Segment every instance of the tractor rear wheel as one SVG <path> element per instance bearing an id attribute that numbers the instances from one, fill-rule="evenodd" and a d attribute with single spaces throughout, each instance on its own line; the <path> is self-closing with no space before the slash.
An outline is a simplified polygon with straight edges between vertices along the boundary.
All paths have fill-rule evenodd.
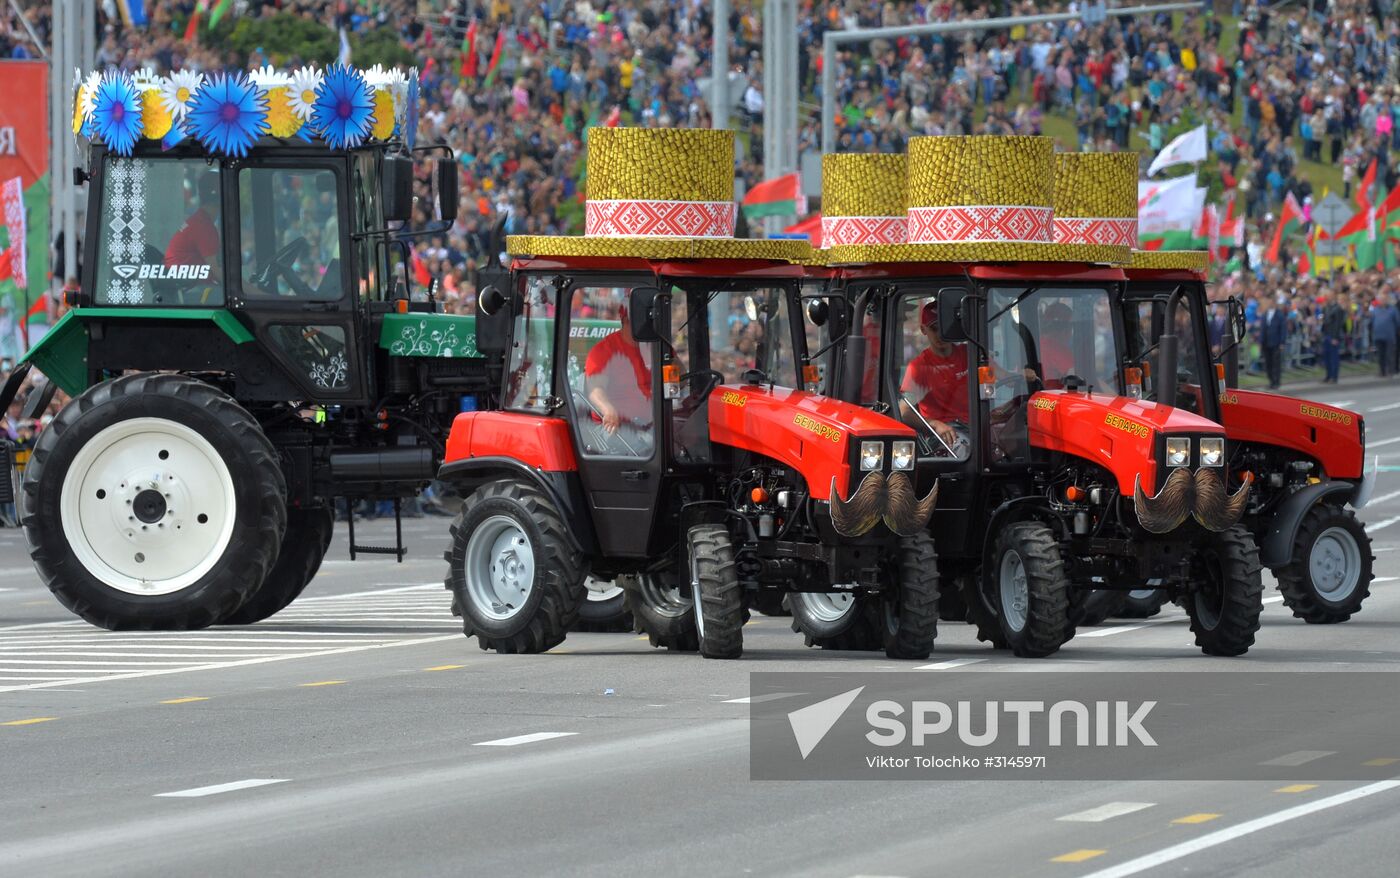
<path id="1" fill-rule="evenodd" d="M 870 610 L 870 600 L 851 592 L 805 593 L 794 592 L 789 594 L 787 602 L 792 614 L 792 630 L 803 635 L 806 646 L 832 650 L 866 651 L 883 648 L 883 639 L 879 625 Z"/>
<path id="2" fill-rule="evenodd" d="M 1358 611 L 1369 594 L 1374 562 L 1370 538 L 1351 511 L 1333 505 L 1319 504 L 1311 509 L 1300 524 L 1294 543 L 1290 563 L 1277 571 L 1278 584 L 1285 603 L 1296 617 L 1313 624 L 1331 624 L 1345 621 Z"/>
<path id="3" fill-rule="evenodd" d="M 979 586 L 984 578 L 980 571 L 972 575 L 959 578 L 957 587 L 963 598 L 963 602 L 966 609 L 966 621 L 975 626 L 978 640 L 987 643 L 995 649 L 1008 649 L 1009 646 L 995 610 L 990 606 L 989 599 Z"/>
<path id="4" fill-rule="evenodd" d="M 334 510 L 330 507 L 314 508 L 288 508 L 286 529 L 277 561 L 260 587 L 243 605 L 218 623 L 232 625 L 253 624 L 268 618 L 290 605 L 304 590 L 318 571 L 332 540 L 334 523 Z"/>
<path id="5" fill-rule="evenodd" d="M 988 575 L 993 578 L 989 590 L 1005 641 L 1015 655 L 1023 657 L 1043 657 L 1052 654 L 1073 637 L 1074 628 L 1069 619 L 1069 584 L 1057 544 L 1050 529 L 1042 523 L 1031 521 L 1011 524 L 999 535 Z"/>
<path id="6" fill-rule="evenodd" d="M 631 615 L 636 633 L 648 635 L 652 647 L 684 652 L 695 652 L 698 648 L 698 635 L 691 591 L 688 583 L 682 585 L 678 571 L 668 569 L 664 571 L 640 574 L 623 578 L 625 606 Z"/>
<path id="7" fill-rule="evenodd" d="M 583 632 L 623 632 L 631 630 L 633 622 L 625 603 L 624 587 L 616 583 L 589 577 L 586 581 L 585 601 L 580 605 L 578 621 L 573 630 Z"/>
<path id="8" fill-rule="evenodd" d="M 939 575 L 934 541 L 926 532 L 900 539 L 897 551 L 897 572 L 892 589 L 887 590 L 883 602 L 883 644 L 886 655 L 891 658 L 917 660 L 927 659 L 933 650 L 937 632 L 939 592 Z"/>
<path id="9" fill-rule="evenodd" d="M 265 579 L 277 558 L 286 525 L 286 484 L 275 450 L 252 415 L 219 389 L 181 374 L 140 373 L 98 383 L 70 402 L 40 435 L 25 473 L 22 522 L 38 573 L 61 603 L 91 624 L 115 630 L 180 630 L 206 627 L 236 611 Z"/>
<path id="10" fill-rule="evenodd" d="M 1186 594 L 1184 601 L 1196 643 L 1207 655 L 1236 656 L 1244 654 L 1253 644 L 1260 622 L 1263 586 L 1258 551 L 1252 537 L 1244 527 L 1236 526 L 1219 534 L 1213 543 L 1200 551 L 1192 567 L 1197 589 Z"/>
<path id="11" fill-rule="evenodd" d="M 568 540 L 563 520 L 552 501 L 535 486 L 515 480 L 501 480 L 480 487 L 463 506 L 451 529 L 452 543 L 445 556 L 450 566 L 445 586 L 454 593 L 454 603 L 462 612 L 464 634 L 477 637 L 480 647 L 503 653 L 541 653 L 562 643 L 578 617 L 580 604 L 584 601 L 586 569 L 584 556 Z"/>
<path id="12" fill-rule="evenodd" d="M 1129 591 L 1123 604 L 1114 615 L 1118 618 L 1133 619 L 1143 619 L 1152 617 L 1158 614 L 1163 606 L 1169 602 L 1169 594 L 1166 589 L 1158 588 L 1143 588 Z"/>
<path id="13" fill-rule="evenodd" d="M 731 537 L 723 525 L 698 525 L 691 528 L 687 537 L 690 576 L 693 587 L 693 600 L 700 655 L 706 658 L 727 659 L 738 658 L 742 653 L 742 630 L 745 620 L 742 589 L 734 562 Z"/>

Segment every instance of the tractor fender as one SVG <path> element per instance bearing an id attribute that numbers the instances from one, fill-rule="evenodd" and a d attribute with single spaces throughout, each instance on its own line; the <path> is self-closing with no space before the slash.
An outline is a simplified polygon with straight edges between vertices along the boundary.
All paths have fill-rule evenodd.
<path id="1" fill-rule="evenodd" d="M 503 478 L 515 478 L 533 485 L 545 493 L 554 503 L 567 524 L 566 531 L 569 542 L 574 549 L 591 555 L 597 553 L 597 543 L 578 473 L 573 471 L 549 471 L 538 469 L 520 461 L 509 457 L 488 456 L 463 459 L 444 464 L 439 470 L 437 477 L 441 481 L 474 487 Z"/>
<path id="2" fill-rule="evenodd" d="M 1291 561 L 1293 543 L 1302 520 L 1316 504 L 1329 501 L 1343 504 L 1357 488 L 1354 483 L 1347 481 L 1328 481 L 1310 485 L 1289 495 L 1273 513 L 1259 541 L 1260 561 L 1263 566 L 1273 569 L 1281 568 Z"/>

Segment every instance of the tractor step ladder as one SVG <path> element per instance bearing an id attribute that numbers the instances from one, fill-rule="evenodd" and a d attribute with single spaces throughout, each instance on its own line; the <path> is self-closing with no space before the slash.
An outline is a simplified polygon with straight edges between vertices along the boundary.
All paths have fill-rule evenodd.
<path id="1" fill-rule="evenodd" d="M 394 555 L 398 563 L 402 563 L 406 550 L 403 545 L 401 518 L 401 499 L 395 498 L 393 502 L 394 509 L 396 545 L 394 547 L 357 545 L 355 538 L 355 522 L 354 499 L 347 497 L 347 506 L 349 529 L 348 535 L 350 559 L 357 560 L 357 554 Z"/>

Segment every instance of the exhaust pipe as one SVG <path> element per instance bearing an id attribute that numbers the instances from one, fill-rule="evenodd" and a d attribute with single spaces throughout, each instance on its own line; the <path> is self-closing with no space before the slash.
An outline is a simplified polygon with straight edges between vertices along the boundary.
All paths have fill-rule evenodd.
<path id="1" fill-rule="evenodd" d="M 435 476 L 436 468 L 432 450 L 426 447 L 403 447 L 372 451 L 347 451 L 333 452 L 330 459 L 330 467 L 333 480 L 340 482 L 406 482 L 429 481 Z"/>
<path id="2" fill-rule="evenodd" d="M 1179 340 L 1176 334 L 1176 312 L 1185 289 L 1179 285 L 1168 298 L 1165 310 L 1163 332 L 1159 340 L 1158 376 L 1157 381 L 1157 403 L 1165 405 L 1175 406 L 1178 388 L 1177 373 L 1179 358 Z"/>

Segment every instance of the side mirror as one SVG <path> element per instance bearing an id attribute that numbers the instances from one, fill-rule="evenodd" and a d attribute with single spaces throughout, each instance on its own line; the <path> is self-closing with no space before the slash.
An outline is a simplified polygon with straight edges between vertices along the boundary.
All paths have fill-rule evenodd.
<path id="1" fill-rule="evenodd" d="M 968 340 L 968 334 L 962 322 L 962 305 L 967 292 L 963 287 L 940 289 L 937 295 L 939 334 L 946 342 L 962 342 Z"/>
<path id="2" fill-rule="evenodd" d="M 413 163 L 411 157 L 404 155 L 386 155 L 381 158 L 380 183 L 382 208 L 385 220 L 406 222 L 412 219 L 413 175 Z"/>
<path id="3" fill-rule="evenodd" d="M 808 318 L 814 326 L 820 327 L 826 325 L 829 315 L 829 307 L 825 301 L 820 299 L 816 299 L 809 303 L 807 310 Z"/>
<path id="4" fill-rule="evenodd" d="M 454 158 L 441 158 L 435 161 L 435 172 L 438 195 L 440 219 L 445 223 L 452 224 L 458 216 L 459 194 L 458 170 Z"/>
<path id="5" fill-rule="evenodd" d="M 483 289 L 478 297 L 478 307 L 481 313 L 489 317 L 498 314 L 506 303 L 506 296 L 499 288 L 493 285 L 489 285 Z"/>
<path id="6" fill-rule="evenodd" d="M 1228 317 L 1235 342 L 1240 343 L 1245 339 L 1247 331 L 1244 309 L 1239 299 L 1232 295 L 1228 300 L 1227 306 L 1228 310 Z"/>
<path id="7" fill-rule="evenodd" d="M 655 287 L 641 286 L 631 290 L 629 305 L 629 318 L 631 333 L 638 342 L 661 341 L 662 337 L 660 329 L 660 322 L 663 309 L 669 310 L 670 295 Z"/>

